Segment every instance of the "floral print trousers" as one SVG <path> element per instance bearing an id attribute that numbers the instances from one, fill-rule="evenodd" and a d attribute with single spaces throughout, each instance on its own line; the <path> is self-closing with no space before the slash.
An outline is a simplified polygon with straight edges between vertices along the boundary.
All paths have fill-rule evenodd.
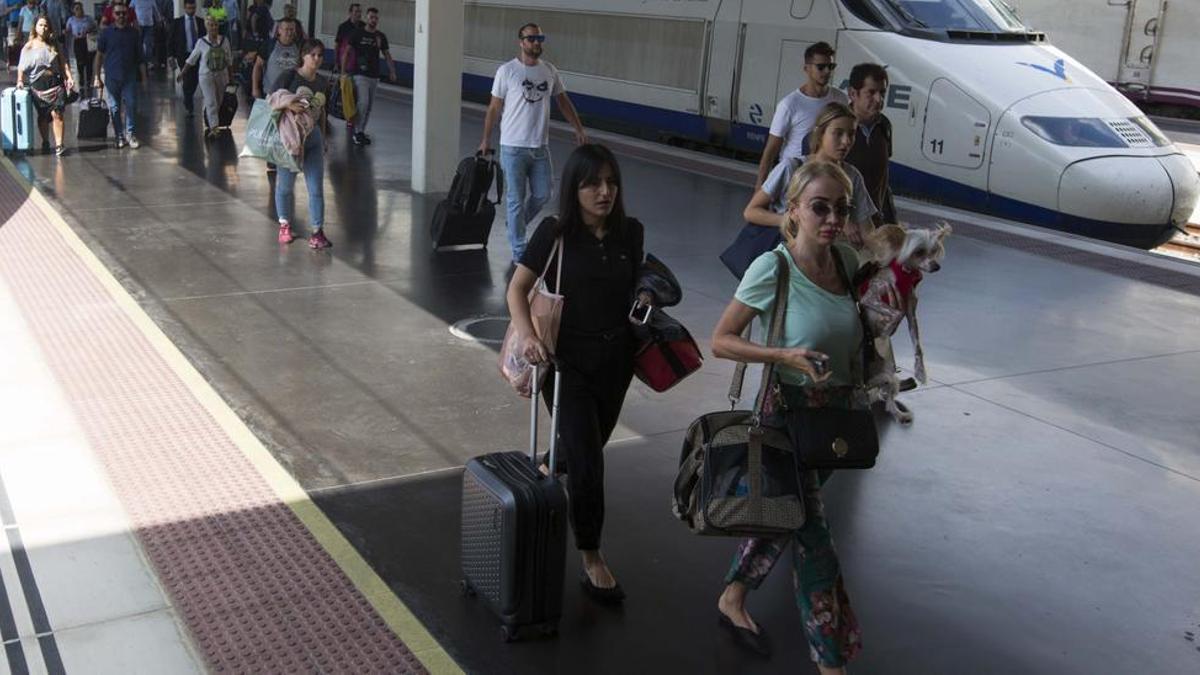
<path id="1" fill-rule="evenodd" d="M 737 550 L 725 583 L 741 582 L 751 589 L 757 589 L 783 554 L 789 542 L 795 545 L 793 579 L 796 601 L 801 614 L 812 660 L 826 667 L 840 667 L 856 656 L 861 648 L 861 631 L 845 590 L 837 555 L 824 513 L 819 491 L 832 472 L 803 471 L 800 477 L 806 512 L 806 525 L 791 534 L 773 538 L 754 538 L 743 540 Z"/>

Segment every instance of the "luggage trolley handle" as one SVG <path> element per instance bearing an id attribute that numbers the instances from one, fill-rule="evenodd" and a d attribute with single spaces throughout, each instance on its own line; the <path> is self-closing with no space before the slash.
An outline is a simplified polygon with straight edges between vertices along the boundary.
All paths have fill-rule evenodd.
<path id="1" fill-rule="evenodd" d="M 554 390 L 551 408 L 551 435 L 548 462 L 550 475 L 552 478 L 556 470 L 556 459 L 558 440 L 558 427 L 559 405 L 561 390 L 561 369 L 555 366 L 554 379 Z M 538 421 L 540 369 L 545 366 L 535 365 L 534 369 L 531 396 L 530 431 L 530 460 L 536 470 L 538 464 L 537 455 Z"/>

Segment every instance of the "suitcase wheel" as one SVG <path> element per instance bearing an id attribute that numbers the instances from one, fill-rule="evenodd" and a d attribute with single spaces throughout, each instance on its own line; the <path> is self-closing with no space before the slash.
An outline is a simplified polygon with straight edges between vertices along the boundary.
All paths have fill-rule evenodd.
<path id="1" fill-rule="evenodd" d="M 460 592 L 463 597 L 476 597 L 476 592 L 475 590 L 466 579 L 462 579 L 459 583 Z"/>

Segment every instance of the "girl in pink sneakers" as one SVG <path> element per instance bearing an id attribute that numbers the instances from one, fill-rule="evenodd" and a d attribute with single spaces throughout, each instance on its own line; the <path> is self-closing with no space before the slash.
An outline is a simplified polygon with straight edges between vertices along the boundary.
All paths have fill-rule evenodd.
<path id="1" fill-rule="evenodd" d="M 324 45 L 319 39 L 307 39 L 301 47 L 301 61 L 297 68 L 283 72 L 276 83 L 271 84 L 270 91 L 285 89 L 290 92 L 312 94 L 290 104 L 290 108 L 294 113 L 311 112 L 313 107 L 320 107 L 319 121 L 305 139 L 299 165 L 304 176 L 308 195 L 310 221 L 314 230 L 309 239 L 309 248 L 322 249 L 332 246 L 323 231 L 324 213 L 323 178 L 324 171 L 325 137 L 328 127 L 323 94 L 327 89 L 326 79 L 317 72 L 324 55 Z M 278 239 L 280 243 L 289 243 L 295 239 L 290 225 L 294 209 L 294 186 L 297 173 L 280 166 L 276 173 L 275 200 L 279 223 Z"/>

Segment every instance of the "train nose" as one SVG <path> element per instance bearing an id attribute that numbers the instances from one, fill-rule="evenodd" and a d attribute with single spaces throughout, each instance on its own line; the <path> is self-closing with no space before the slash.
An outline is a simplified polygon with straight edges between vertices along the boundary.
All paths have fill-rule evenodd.
<path id="1" fill-rule="evenodd" d="M 1171 222 L 1175 225 L 1181 227 L 1189 223 L 1200 202 L 1200 176 L 1197 172 L 1197 168 L 1189 158 L 1183 155 L 1179 154 L 1157 158 L 1171 178 L 1174 191 L 1174 203 L 1171 215 Z"/>
<path id="2" fill-rule="evenodd" d="M 1153 248 L 1173 236 L 1172 218 L 1176 211 L 1177 196 L 1184 209 L 1184 201 L 1194 206 L 1197 197 L 1196 174 L 1192 169 L 1190 183 L 1181 177 L 1183 184 L 1178 196 L 1172 175 L 1179 170 L 1172 161 L 1169 169 L 1161 160 L 1165 158 L 1119 156 L 1092 158 L 1073 163 L 1064 170 L 1060 178 L 1058 200 L 1060 213 L 1089 221 L 1112 232 L 1093 231 L 1088 235 L 1145 248 Z"/>

